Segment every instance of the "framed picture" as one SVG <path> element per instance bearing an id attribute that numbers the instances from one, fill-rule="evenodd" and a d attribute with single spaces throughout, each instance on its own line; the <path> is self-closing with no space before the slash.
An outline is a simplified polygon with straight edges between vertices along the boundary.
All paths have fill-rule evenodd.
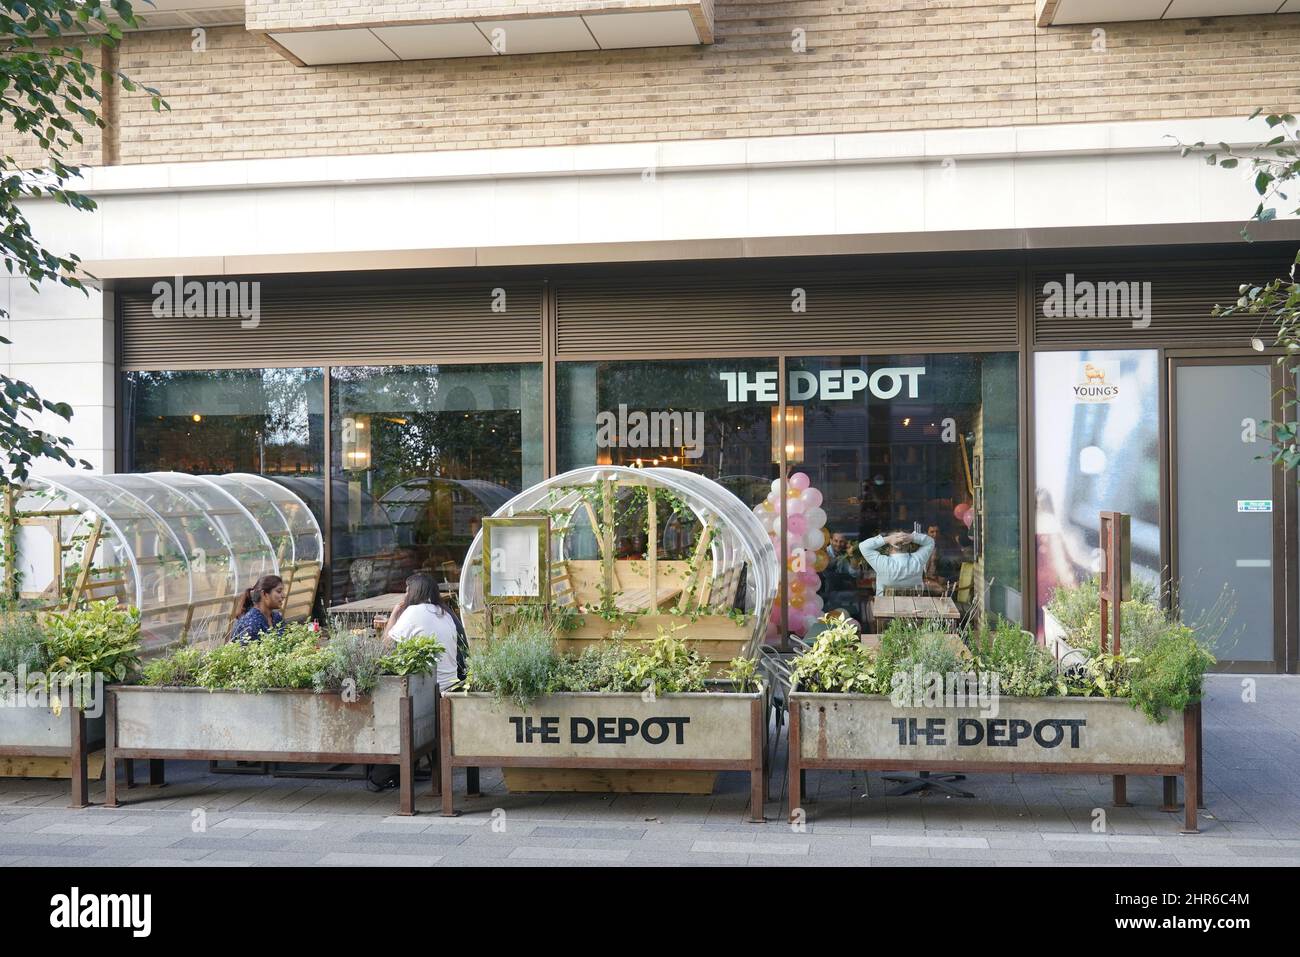
<path id="1" fill-rule="evenodd" d="M 483 519 L 483 583 L 485 599 L 490 603 L 519 604 L 545 604 L 549 599 L 550 518 L 545 515 L 520 515 L 511 517 L 491 517 Z"/>

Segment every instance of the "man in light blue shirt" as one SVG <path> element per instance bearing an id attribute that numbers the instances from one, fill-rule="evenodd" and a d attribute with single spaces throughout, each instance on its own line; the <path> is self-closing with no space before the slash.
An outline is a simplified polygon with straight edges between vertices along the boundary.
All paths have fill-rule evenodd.
<path id="1" fill-rule="evenodd" d="M 881 595 L 888 589 L 921 589 L 924 584 L 924 573 L 935 547 L 935 542 L 929 535 L 918 532 L 912 533 L 899 531 L 886 535 L 878 535 L 862 542 L 859 547 L 865 559 L 876 573 L 876 594 Z M 910 545 L 918 546 L 911 550 Z"/>

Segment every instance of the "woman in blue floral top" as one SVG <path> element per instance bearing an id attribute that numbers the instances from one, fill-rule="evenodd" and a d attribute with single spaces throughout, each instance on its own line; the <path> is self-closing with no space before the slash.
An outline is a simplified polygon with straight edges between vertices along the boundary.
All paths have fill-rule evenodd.
<path id="1" fill-rule="evenodd" d="M 283 617 L 279 610 L 283 606 L 286 595 L 285 585 L 279 576 L 267 575 L 258 580 L 255 585 L 244 592 L 240 614 L 233 627 L 231 640 L 243 644 L 260 640 L 263 633 L 280 628 L 283 622 Z"/>

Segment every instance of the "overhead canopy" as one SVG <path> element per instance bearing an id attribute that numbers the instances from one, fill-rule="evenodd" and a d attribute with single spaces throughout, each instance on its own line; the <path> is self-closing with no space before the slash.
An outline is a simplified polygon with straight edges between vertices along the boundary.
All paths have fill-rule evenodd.
<path id="1" fill-rule="evenodd" d="M 80 473 L 32 478 L 15 503 L 18 514 L 37 522 L 20 525 L 18 543 L 24 593 L 56 605 L 79 600 L 112 598 L 140 609 L 144 648 L 148 650 L 188 639 L 225 638 L 238 595 L 264 575 L 279 574 L 290 586 L 286 617 L 298 617 L 311 607 L 324 546 L 321 531 L 308 506 L 282 486 L 256 475 L 198 476 L 167 472 L 97 476 Z M 58 556 L 46 531 L 56 533 Z"/>
<path id="2" fill-rule="evenodd" d="M 568 527 L 569 533 L 552 536 L 551 561 L 555 563 L 595 557 L 598 534 L 593 524 L 592 491 L 604 487 L 612 490 L 620 509 L 638 500 L 638 489 L 664 490 L 694 518 L 694 527 L 675 546 L 684 550 L 705 547 L 711 581 L 745 582 L 743 588 L 732 587 L 736 610 L 744 612 L 753 629 L 753 644 L 761 641 L 778 587 L 779 567 L 771 540 L 756 516 L 740 499 L 718 483 L 690 471 L 667 468 L 634 468 L 619 466 L 592 466 L 569 471 L 526 489 L 496 510 L 495 518 L 543 511 L 551 516 L 553 527 Z M 485 609 L 482 578 L 482 534 L 480 530 L 470 547 L 460 579 L 460 607 L 466 616 Z M 675 508 L 658 514 L 666 532 L 683 523 L 683 512 Z M 648 543 L 638 540 L 626 560 L 637 561 Z M 614 534 L 639 536 L 635 530 L 619 526 Z M 669 549 L 675 547 L 664 534 L 662 544 Z M 713 609 L 725 614 L 733 608 Z"/>

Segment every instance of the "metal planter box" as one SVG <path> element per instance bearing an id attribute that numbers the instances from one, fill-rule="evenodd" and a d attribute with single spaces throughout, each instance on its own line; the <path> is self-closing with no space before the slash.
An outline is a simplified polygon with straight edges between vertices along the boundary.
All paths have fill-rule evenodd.
<path id="1" fill-rule="evenodd" d="M 1176 776 L 1184 776 L 1186 831 L 1195 832 L 1199 795 L 1199 704 L 1167 717 L 1163 723 L 1152 722 L 1125 699 L 1062 697 L 1000 697 L 995 714 L 972 707 L 898 707 L 886 696 L 810 693 L 795 690 L 790 694 L 789 761 L 790 815 L 802 799 L 802 772 L 809 768 L 835 770 L 913 770 L 965 772 L 1104 773 L 1115 776 L 1115 805 L 1126 806 L 1124 776 L 1131 774 L 1165 776 L 1165 810 L 1172 810 L 1176 799 Z"/>
<path id="2" fill-rule="evenodd" d="M 747 771 L 751 777 L 751 821 L 762 822 L 766 780 L 768 687 L 763 685 L 753 693 L 719 692 L 668 694 L 649 699 L 638 693 L 562 693 L 541 697 L 526 710 L 485 693 L 451 692 L 441 697 L 440 733 L 443 815 L 455 815 L 451 781 L 453 767 L 551 768 L 613 770 Z"/>
<path id="3" fill-rule="evenodd" d="M 71 807 L 88 807 L 88 778 L 87 767 L 89 754 L 101 746 L 105 739 L 105 718 L 103 713 L 89 718 L 81 708 L 65 707 L 58 716 L 47 707 L 20 707 L 5 702 L 0 707 L 0 758 L 59 758 L 69 760 L 71 787 Z"/>
<path id="4" fill-rule="evenodd" d="M 400 766 L 400 814 L 414 814 L 414 763 L 422 755 L 436 754 L 438 689 L 435 676 L 383 676 L 372 693 L 347 702 L 338 694 L 295 689 L 273 690 L 258 694 L 190 688 L 110 687 L 106 717 L 107 806 L 117 806 L 116 761 L 140 758 L 152 759 L 273 761 L 319 763 L 391 764 Z M 153 773 L 153 783 L 161 783 L 161 774 Z"/>

